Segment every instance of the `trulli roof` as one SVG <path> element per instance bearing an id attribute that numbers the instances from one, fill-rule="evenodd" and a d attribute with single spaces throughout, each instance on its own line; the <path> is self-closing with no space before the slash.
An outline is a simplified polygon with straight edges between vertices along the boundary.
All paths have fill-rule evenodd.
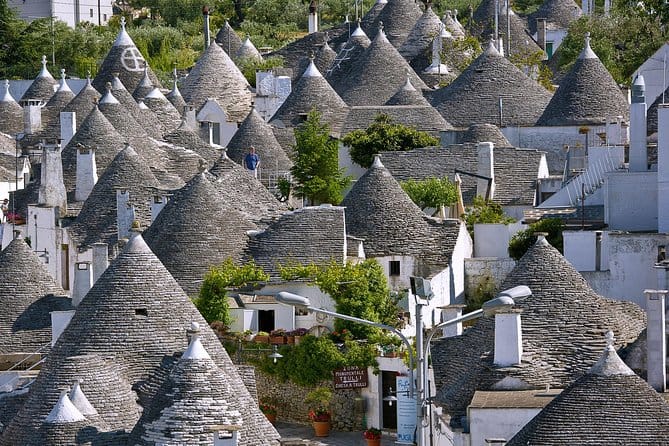
<path id="1" fill-rule="evenodd" d="M 58 84 L 47 68 L 46 56 L 42 56 L 42 67 L 41 71 L 21 97 L 21 101 L 32 100 L 39 100 L 45 103 L 53 96 Z"/>
<path id="2" fill-rule="evenodd" d="M 23 112 L 22 107 L 18 104 L 9 91 L 9 81 L 5 79 L 3 87 L 3 92 L 0 96 L 0 132 L 11 134 L 17 133 L 23 131 Z"/>
<path id="3" fill-rule="evenodd" d="M 216 35 L 215 40 L 220 46 L 230 57 L 234 56 L 242 45 L 242 41 L 226 20 L 224 24 L 221 28 Z"/>
<path id="4" fill-rule="evenodd" d="M 400 48 L 416 23 L 422 15 L 422 11 L 417 2 L 413 0 L 388 0 L 387 4 L 383 8 L 378 15 L 375 21 L 375 26 L 371 26 L 368 32 L 369 37 L 374 40 L 379 30 L 379 25 L 383 24 L 383 29 L 388 39 L 395 48 Z"/>

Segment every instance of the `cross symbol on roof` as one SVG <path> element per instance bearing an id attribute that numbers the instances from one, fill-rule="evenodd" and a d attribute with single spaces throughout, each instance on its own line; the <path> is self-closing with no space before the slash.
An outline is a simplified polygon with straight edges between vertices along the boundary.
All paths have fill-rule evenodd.
<path id="1" fill-rule="evenodd" d="M 122 54 L 120 59 L 122 65 L 126 70 L 135 72 L 139 71 L 143 71 L 147 65 L 145 60 L 137 48 L 131 47 L 125 49 Z"/>

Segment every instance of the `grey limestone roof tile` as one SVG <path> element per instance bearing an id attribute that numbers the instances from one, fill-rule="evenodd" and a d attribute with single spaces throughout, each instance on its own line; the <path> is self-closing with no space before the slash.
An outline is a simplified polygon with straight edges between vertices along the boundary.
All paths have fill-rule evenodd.
<path id="1" fill-rule="evenodd" d="M 300 264 L 305 265 L 311 264 L 322 265 L 332 262 L 343 263 L 346 255 L 345 251 L 346 239 L 346 227 L 343 207 L 326 205 L 315 207 L 306 207 L 293 211 L 285 213 L 270 223 L 265 230 L 256 232 L 250 234 L 245 254 L 246 259 L 252 260 L 274 279 L 280 279 L 280 266 Z"/>
<path id="2" fill-rule="evenodd" d="M 625 97 L 613 78 L 590 47 L 588 32 L 584 49 L 569 72 L 565 75 L 547 107 L 537 122 L 536 126 L 564 126 L 603 125 L 609 120 L 620 115 L 627 120 L 629 116 L 629 106 Z"/>
<path id="3" fill-rule="evenodd" d="M 75 96 L 67 84 L 65 78 L 63 77 L 60 82 L 59 88 L 42 109 L 42 127 L 39 133 L 47 138 L 52 138 L 56 139 L 60 138 L 60 113 L 64 108 Z"/>
<path id="4" fill-rule="evenodd" d="M 124 190 L 130 193 L 130 203 L 135 207 L 136 219 L 146 228 L 150 223 L 150 211 L 149 204 L 155 194 L 154 191 L 162 187 L 144 160 L 131 146 L 127 146 L 119 152 L 95 185 L 76 219 L 68 228 L 70 235 L 77 241 L 79 246 L 85 247 L 97 242 L 107 243 L 110 247 L 114 246 L 118 240 L 117 229 L 117 190 Z"/>
<path id="5" fill-rule="evenodd" d="M 596 294 L 583 278 L 559 252 L 541 237 L 521 259 L 499 288 L 506 289 L 519 285 L 527 285 L 532 292 L 532 296 L 516 304 L 517 308 L 521 309 L 523 349 L 522 363 L 518 366 L 500 367 L 493 365 L 494 339 L 494 319 L 490 317 L 480 319 L 460 336 L 441 339 L 431 345 L 437 391 L 437 401 L 451 418 L 451 424 L 458 424 L 476 390 L 505 390 L 501 380 L 507 378 L 528 388 L 539 389 L 549 385 L 554 388 L 564 388 L 586 373 L 591 366 L 596 363 L 605 344 L 604 333 L 611 329 L 616 335 L 616 349 L 635 341 L 645 328 L 646 323 L 644 311 L 633 303 L 608 299 Z"/>
<path id="6" fill-rule="evenodd" d="M 63 311 L 72 309 L 71 303 L 65 292 L 56 282 L 39 258 L 22 239 L 14 239 L 0 254 L 0 353 L 5 354 L 38 351 L 51 341 L 51 311 Z"/>
<path id="7" fill-rule="evenodd" d="M 254 108 L 253 108 L 241 124 L 227 145 L 227 154 L 230 159 L 242 165 L 244 158 L 248 152 L 250 147 L 254 147 L 260 159 L 262 169 L 275 170 L 282 172 L 289 171 L 293 164 L 275 137 L 270 125 L 266 123 Z"/>
<path id="8" fill-rule="evenodd" d="M 22 107 L 18 104 L 9 91 L 9 81 L 5 79 L 3 87 L 3 92 L 0 98 L 0 132 L 11 134 L 17 133 L 23 131 L 23 112 Z"/>
<path id="9" fill-rule="evenodd" d="M 438 224 L 425 216 L 421 209 L 417 207 L 377 157 L 373 164 L 355 184 L 340 204 L 346 208 L 346 220 L 347 234 L 364 239 L 364 249 L 367 257 L 378 257 L 394 255 L 415 256 L 423 262 L 442 269 L 449 264 L 459 227 L 446 222 Z"/>
<path id="10" fill-rule="evenodd" d="M 139 101 L 145 98 L 147 94 L 153 90 L 154 86 L 148 73 L 148 69 L 145 69 L 144 75 L 132 93 L 133 98 L 137 101 Z"/>
<path id="11" fill-rule="evenodd" d="M 350 105 L 382 105 L 392 97 L 405 82 L 408 74 L 414 87 L 420 90 L 428 88 L 386 37 L 384 32 L 379 32 L 370 45 L 356 60 L 349 73 L 336 86 L 336 90 L 344 101 Z"/>
<path id="12" fill-rule="evenodd" d="M 244 168 L 231 160 L 224 152 L 209 172 L 219 177 L 212 182 L 221 194 L 221 199 L 228 208 L 236 210 L 249 217 L 253 221 L 276 215 L 288 208 L 285 204 L 280 202 L 264 185 Z"/>
<path id="13" fill-rule="evenodd" d="M 360 25 L 353 32 L 339 50 L 331 66 L 325 72 L 321 71 L 325 76 L 330 84 L 337 90 L 338 85 L 344 82 L 354 66 L 358 63 L 359 58 L 369 46 L 371 42 L 368 37 L 362 29 Z"/>
<path id="14" fill-rule="evenodd" d="M 267 57 L 281 57 L 283 60 L 283 66 L 293 70 L 292 80 L 298 80 L 301 74 L 300 63 L 305 58 L 309 58 L 312 52 L 315 54 L 326 40 L 335 41 L 342 39 L 346 39 L 347 35 L 348 27 L 344 26 L 337 26 L 331 29 L 328 29 L 327 34 L 324 32 L 317 32 L 308 34 L 300 39 L 296 40 L 273 52 L 269 53 Z"/>
<path id="15" fill-rule="evenodd" d="M 236 52 L 234 58 L 237 61 L 248 59 L 253 59 L 261 61 L 263 60 L 262 56 L 260 53 L 250 40 L 250 36 L 247 35 L 245 39 L 242 44 Z"/>
<path id="16" fill-rule="evenodd" d="M 92 86 L 90 77 L 88 77 L 85 85 L 69 103 L 64 107 L 62 111 L 67 112 L 75 112 L 76 114 L 77 123 L 81 123 L 94 107 L 97 102 L 101 97 L 100 93 Z M 82 124 L 78 124 L 79 127 Z"/>
<path id="17" fill-rule="evenodd" d="M 432 177 L 441 178 L 445 176 L 454 181 L 456 169 L 472 173 L 478 173 L 477 146 L 470 143 L 462 145 L 452 145 L 445 147 L 430 147 L 401 152 L 382 152 L 381 157 L 388 169 L 398 181 L 405 181 L 409 179 L 421 180 Z M 536 192 L 536 182 L 543 153 L 532 149 L 518 149 L 510 147 L 494 147 L 495 189 L 493 201 L 503 206 L 517 205 L 533 206 Z M 461 175 L 463 200 L 466 204 L 471 203 L 476 193 L 476 179 L 466 175 Z"/>
<path id="18" fill-rule="evenodd" d="M 164 266 L 151 251 L 140 235 L 135 235 L 89 291 L 79 306 L 70 323 L 57 342 L 35 384 L 47 382 L 50 373 L 57 372 L 68 356 L 94 354 L 107 357 L 121 370 L 117 376 L 128 382 L 139 394 L 139 401 L 150 401 L 167 377 L 165 373 L 155 373 L 174 363 L 173 354 L 186 350 L 187 345 L 186 329 L 196 322 L 201 328 L 201 342 L 226 378 L 239 406 L 244 407 L 239 446 L 269 446 L 275 444 L 278 434 L 260 411 L 220 342 L 193 304 Z M 123 427 L 129 431 L 140 417 L 134 406 L 115 404 L 110 410 L 123 417 Z M 104 408 L 96 405 L 84 380 L 84 391 L 104 419 Z M 38 402 L 25 405 L 22 411 L 27 416 L 39 406 Z M 150 389 L 142 385 L 152 376 L 155 386 Z M 130 390 L 129 386 L 117 386 L 120 390 Z M 19 423 L 14 423 L 17 433 L 21 430 Z M 153 389 L 153 393 L 144 392 Z"/>
<path id="19" fill-rule="evenodd" d="M 240 38 L 237 34 L 232 28 L 227 20 L 221 28 L 216 35 L 215 40 L 218 45 L 231 57 L 235 55 L 241 46 L 242 42 Z"/>
<path id="20" fill-rule="evenodd" d="M 377 32 L 378 26 L 378 17 L 381 12 L 388 2 L 388 0 L 376 0 L 372 6 L 366 14 L 362 18 L 361 22 L 361 26 L 365 33 L 369 35 Z"/>
<path id="21" fill-rule="evenodd" d="M 669 404 L 641 378 L 635 374 L 625 365 L 612 347 L 608 347 L 599 362 L 605 361 L 619 370 L 601 373 L 597 364 L 583 376 L 563 391 L 513 437 L 506 444 L 510 446 L 531 445 L 560 446 L 574 444 L 575 439 L 582 444 L 669 445 L 669 440 L 666 433 L 666 425 L 669 420 Z"/>
<path id="22" fill-rule="evenodd" d="M 133 431 L 131 437 L 131 444 L 150 446 L 158 444 L 171 444 L 177 441 L 181 443 L 196 446 L 211 446 L 215 425 L 241 426 L 244 421 L 241 414 L 247 410 L 238 400 L 226 375 L 221 371 L 202 346 L 199 339 L 195 339 L 173 368 Z"/>
<path id="23" fill-rule="evenodd" d="M 197 132 L 190 127 L 190 126 L 183 118 L 180 125 L 170 133 L 164 135 L 163 139 L 168 142 L 185 148 L 193 151 L 199 155 L 210 163 L 214 162 L 220 157 L 221 153 L 220 149 L 210 145 L 203 140 Z"/>
<path id="24" fill-rule="evenodd" d="M 533 34 L 537 32 L 537 19 L 544 18 L 548 22 L 561 29 L 567 30 L 572 22 L 578 19 L 583 13 L 579 5 L 573 0 L 545 0 L 536 12 L 530 15 L 529 19 L 530 31 Z"/>
<path id="25" fill-rule="evenodd" d="M 134 91 L 144 75 L 145 68 L 148 68 L 149 75 L 154 86 L 159 88 L 162 87 L 161 83 L 148 65 L 146 61 L 125 29 L 125 22 L 123 22 L 117 37 L 102 63 L 97 74 L 93 80 L 92 84 L 99 92 L 104 94 L 107 82 L 112 82 L 114 73 L 118 73 L 120 80 L 127 89 Z"/>
<path id="26" fill-rule="evenodd" d="M 499 101 L 502 97 L 502 126 L 533 125 L 541 115 L 551 99 L 551 94 L 540 85 L 528 77 L 495 49 L 491 42 L 486 50 L 477 58 L 449 85 L 434 92 L 431 96 L 431 104 L 437 108 L 447 121 L 457 127 L 468 127 L 473 124 L 490 123 L 500 125 Z"/>
<path id="27" fill-rule="evenodd" d="M 143 102 L 156 117 L 161 124 L 164 130 L 163 133 L 169 133 L 176 129 L 181 124 L 181 115 L 173 105 L 162 93 L 158 88 L 154 88 L 144 97 Z"/>
<path id="28" fill-rule="evenodd" d="M 393 122 L 407 126 L 413 127 L 418 130 L 430 133 L 433 137 L 438 137 L 441 131 L 449 130 L 453 127 L 447 122 L 443 118 L 435 109 L 428 104 L 422 106 L 418 105 L 368 106 L 357 106 L 351 107 L 342 131 L 343 136 L 355 130 L 363 130 L 368 128 L 372 124 L 379 115 L 384 114 L 390 116 Z"/>
<path id="29" fill-rule="evenodd" d="M 511 9 L 509 11 L 509 29 L 511 37 L 511 54 L 531 54 L 542 50 L 529 34 L 527 20 L 519 16 Z M 494 33 L 495 0 L 484 0 L 479 5 L 472 15 L 477 26 L 473 33 L 480 38 L 485 40 Z M 507 25 L 506 8 L 503 7 L 504 2 L 498 2 L 500 9 L 498 17 L 498 27 L 499 33 L 504 41 L 504 48 L 507 49 Z"/>
<path id="30" fill-rule="evenodd" d="M 197 296 L 204 277 L 211 267 L 219 265 L 228 258 L 239 260 L 245 245 L 246 232 L 256 228 L 249 218 L 238 211 L 229 207 L 227 202 L 223 200 L 219 190 L 204 173 L 197 175 L 181 189 L 176 192 L 144 234 L 144 238 L 149 246 L 185 291 L 191 296 Z"/>
<path id="31" fill-rule="evenodd" d="M 253 101 L 253 94 L 248 82 L 229 56 L 217 45 L 210 45 L 202 54 L 182 84 L 181 92 L 186 103 L 198 109 L 210 98 L 215 98 L 228 114 L 232 121 L 241 121 L 246 115 L 250 109 Z"/>
<path id="32" fill-rule="evenodd" d="M 62 150 L 61 157 L 63 168 L 63 177 L 67 192 L 75 191 L 76 181 L 77 147 L 80 145 L 87 149 L 95 149 L 96 167 L 99 178 L 112 161 L 118 152 L 123 149 L 126 140 L 105 117 L 95 104 L 93 108 L 87 115 L 70 141 Z"/>
<path id="33" fill-rule="evenodd" d="M 425 11 L 412 28 L 407 38 L 399 48 L 399 52 L 406 60 L 410 62 L 414 59 L 427 53 L 431 53 L 431 48 L 433 40 L 440 35 L 443 25 L 438 16 L 433 12 L 431 7 L 428 6 Z"/>
<path id="34" fill-rule="evenodd" d="M 658 109 L 659 105 L 665 102 L 665 98 L 669 97 L 669 87 L 664 93 L 659 95 L 652 104 L 648 107 L 647 112 L 647 134 L 650 136 L 657 133 L 658 129 Z M 657 142 L 657 135 L 655 135 L 654 142 Z M 3 105 L 0 103 L 0 107 Z"/>
<path id="35" fill-rule="evenodd" d="M 382 24 L 384 32 L 387 36 L 387 38 L 395 48 L 400 48 L 409 35 L 416 22 L 421 18 L 422 11 L 418 3 L 412 0 L 388 0 L 387 4 L 380 11 L 375 21 L 374 25 L 370 26 L 367 33 L 373 41 L 379 32 L 379 25 Z"/>
<path id="36" fill-rule="evenodd" d="M 153 170 L 156 177 L 161 182 L 163 189 L 175 190 L 181 188 L 185 183 L 193 178 L 198 173 L 205 169 L 209 163 L 195 151 L 170 143 L 160 143 L 160 147 L 164 151 L 166 160 L 166 166 L 164 170 Z"/>
<path id="37" fill-rule="evenodd" d="M 442 23 L 444 23 L 446 29 L 450 34 L 456 38 L 461 38 L 465 37 L 466 33 L 464 28 L 457 19 L 452 10 L 446 10 L 444 15 L 442 18 Z"/>
<path id="38" fill-rule="evenodd" d="M 511 147 L 510 143 L 505 136 L 497 126 L 493 124 L 473 124 L 466 130 L 457 134 L 457 144 L 469 143 L 492 142 L 497 147 Z"/>
<path id="39" fill-rule="evenodd" d="M 314 57 L 313 61 L 317 69 L 324 74 L 328 71 L 334 62 L 337 56 L 337 54 L 326 41 L 313 51 Z M 308 68 L 311 61 L 311 53 L 309 56 L 301 58 L 296 68 L 293 72 L 293 79 L 299 79 L 307 68 Z"/>
<path id="40" fill-rule="evenodd" d="M 400 87 L 396 92 L 385 104 L 388 106 L 407 105 L 418 106 L 425 106 L 430 105 L 421 93 L 413 87 L 410 77 L 407 76 L 405 84 Z"/>
<path id="41" fill-rule="evenodd" d="M 319 111 L 322 115 L 322 121 L 329 125 L 333 134 L 338 135 L 348 112 L 348 107 L 341 97 L 336 93 L 318 70 L 312 63 L 299 79 L 290 94 L 269 121 L 273 126 L 288 128 L 296 128 L 303 122 L 306 115 L 313 110 Z"/>
<path id="42" fill-rule="evenodd" d="M 42 67 L 41 71 L 21 97 L 21 101 L 32 100 L 39 100 L 45 103 L 52 97 L 57 87 L 57 82 L 48 70 L 47 65 L 46 56 L 42 56 Z"/>
<path id="43" fill-rule="evenodd" d="M 165 130 L 155 114 L 147 110 L 142 109 L 137 102 L 126 88 L 118 76 L 114 73 L 111 85 L 111 91 L 114 96 L 132 116 L 142 128 L 145 133 L 154 138 L 159 139 Z"/>

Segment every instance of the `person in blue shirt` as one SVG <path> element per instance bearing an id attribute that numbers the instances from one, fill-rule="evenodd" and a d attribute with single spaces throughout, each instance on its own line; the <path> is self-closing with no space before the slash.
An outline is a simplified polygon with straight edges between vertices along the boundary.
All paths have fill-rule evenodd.
<path id="1" fill-rule="evenodd" d="M 245 156 L 244 161 L 244 167 L 249 170 L 252 171 L 253 175 L 257 178 L 257 170 L 260 163 L 260 158 L 255 152 L 255 147 L 249 147 L 249 153 Z"/>

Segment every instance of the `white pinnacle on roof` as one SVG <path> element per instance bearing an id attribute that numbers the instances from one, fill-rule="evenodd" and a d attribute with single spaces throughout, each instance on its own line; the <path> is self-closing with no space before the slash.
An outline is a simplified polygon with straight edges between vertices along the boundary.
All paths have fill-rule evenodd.
<path id="1" fill-rule="evenodd" d="M 146 95 L 145 99 L 146 98 L 166 99 L 162 92 L 161 92 L 159 88 L 154 88 Z"/>
<path id="2" fill-rule="evenodd" d="M 97 411 L 91 404 L 88 399 L 83 392 L 80 386 L 81 380 L 77 379 L 74 384 L 72 389 L 69 394 L 69 398 L 74 406 L 85 416 L 94 416 L 99 415 Z"/>
<path id="3" fill-rule="evenodd" d="M 361 23 L 362 22 L 358 21 L 358 24 L 355 30 L 351 35 L 351 37 L 360 37 L 365 36 L 363 37 L 368 37 L 361 27 Z"/>
<path id="4" fill-rule="evenodd" d="M 613 332 L 609 330 L 605 335 L 607 346 L 603 355 L 593 367 L 587 372 L 590 374 L 602 376 L 627 375 L 636 375 L 622 360 L 618 355 L 613 345 L 615 340 Z"/>
<path id="5" fill-rule="evenodd" d="M 598 57 L 592 49 L 590 45 L 590 33 L 586 31 L 585 38 L 585 44 L 584 48 L 580 54 L 578 59 L 593 59 L 598 58 Z"/>
<path id="6" fill-rule="evenodd" d="M 77 409 L 69 398 L 66 390 L 62 391 L 59 399 L 55 406 L 48 415 L 44 421 L 47 423 L 67 423 L 85 421 L 86 419 L 82 413 Z"/>
<path id="7" fill-rule="evenodd" d="M 202 344 L 199 338 L 199 335 L 195 334 L 192 339 L 188 347 L 180 359 L 183 360 L 208 359 L 211 359 L 210 356 Z"/>
<path id="8" fill-rule="evenodd" d="M 314 59 L 313 54 L 310 58 L 310 62 L 309 65 L 303 74 L 303 77 L 322 77 L 322 75 L 317 68 L 314 63 Z"/>
<path id="9" fill-rule="evenodd" d="M 111 83 L 108 82 L 106 87 L 107 91 L 104 96 L 100 99 L 99 104 L 120 104 L 120 102 L 113 96 Z"/>
<path id="10" fill-rule="evenodd" d="M 385 166 L 381 163 L 380 155 L 377 154 L 375 155 L 374 156 L 374 160 L 371 166 L 371 167 L 380 168 Z"/>
<path id="11" fill-rule="evenodd" d="M 376 0 L 375 4 L 387 4 L 388 2 L 388 0 Z"/>
<path id="12" fill-rule="evenodd" d="M 60 79 L 58 91 L 61 92 L 68 92 L 66 91 L 72 92 L 72 91 L 66 81 L 65 69 L 61 69 L 61 79 Z"/>
<path id="13" fill-rule="evenodd" d="M 493 40 L 492 36 L 484 52 L 487 56 L 501 56 L 501 55 L 500 51 L 496 48 L 494 39 Z"/>
<path id="14" fill-rule="evenodd" d="M 138 106 L 140 110 L 149 110 L 148 106 L 142 101 L 144 100 L 139 100 L 138 102 Z"/>
<path id="15" fill-rule="evenodd" d="M 134 42 L 127 32 L 125 27 L 126 23 L 125 21 L 125 17 L 121 17 L 120 23 L 121 25 L 121 29 L 114 42 L 112 46 L 135 46 Z"/>
<path id="16" fill-rule="evenodd" d="M 4 85 L 4 90 L 2 94 L 1 96 L 0 94 L 0 102 L 16 102 L 9 90 L 9 80 L 5 80 Z"/>
<path id="17" fill-rule="evenodd" d="M 39 77 L 53 78 L 53 77 L 47 68 L 47 59 L 45 55 L 43 55 L 41 60 L 42 68 L 38 76 Z"/>

